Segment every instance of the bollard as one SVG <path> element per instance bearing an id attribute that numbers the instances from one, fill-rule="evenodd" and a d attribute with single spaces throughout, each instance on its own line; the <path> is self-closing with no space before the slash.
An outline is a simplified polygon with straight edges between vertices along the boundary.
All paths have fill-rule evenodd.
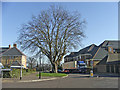
<path id="1" fill-rule="evenodd" d="M 20 77 L 20 81 L 22 79 L 21 75 Z"/>
<path id="2" fill-rule="evenodd" d="M 93 77 L 93 70 L 91 70 L 90 73 L 90 77 Z"/>
<path id="3" fill-rule="evenodd" d="M 41 79 L 41 72 L 39 70 L 39 79 Z"/>

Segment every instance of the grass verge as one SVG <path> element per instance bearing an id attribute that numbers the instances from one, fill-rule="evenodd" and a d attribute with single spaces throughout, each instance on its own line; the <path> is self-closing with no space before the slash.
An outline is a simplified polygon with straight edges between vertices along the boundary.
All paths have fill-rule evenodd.
<path id="1" fill-rule="evenodd" d="M 67 74 L 59 73 L 41 73 L 42 76 L 49 77 L 60 77 L 67 76 Z M 36 75 L 39 76 L 39 74 Z"/>
<path id="2" fill-rule="evenodd" d="M 12 78 L 16 78 L 20 77 L 20 73 L 21 69 L 12 69 L 12 72 L 11 70 L 10 74 Z M 28 75 L 35 72 L 35 71 L 28 69 L 28 71 L 27 73 L 25 69 L 22 69 L 22 76 Z"/>

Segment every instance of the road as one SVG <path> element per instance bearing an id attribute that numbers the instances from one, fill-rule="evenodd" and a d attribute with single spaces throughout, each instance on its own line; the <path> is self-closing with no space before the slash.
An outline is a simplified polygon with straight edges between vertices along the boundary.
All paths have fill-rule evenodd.
<path id="1" fill-rule="evenodd" d="M 95 77 L 91 78 L 92 77 L 86 77 L 80 74 L 69 74 L 68 77 L 64 78 L 61 78 L 53 80 L 48 81 L 36 82 L 23 82 L 25 83 L 21 82 L 23 83 L 19 82 L 16 82 L 2 83 L 2 88 L 118 88 L 118 78 L 116 77 L 97 77 L 99 78 Z"/>

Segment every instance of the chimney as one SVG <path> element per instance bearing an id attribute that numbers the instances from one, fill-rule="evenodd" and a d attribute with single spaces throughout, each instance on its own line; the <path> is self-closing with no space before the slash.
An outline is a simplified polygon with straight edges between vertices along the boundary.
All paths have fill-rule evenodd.
<path id="1" fill-rule="evenodd" d="M 12 44 L 14 45 L 12 46 L 17 48 L 17 44 Z"/>
<path id="2" fill-rule="evenodd" d="M 108 51 L 109 53 L 113 53 L 113 48 L 110 46 L 108 46 Z"/>
<path id="3" fill-rule="evenodd" d="M 9 45 L 9 50 L 11 47 L 11 45 Z"/>

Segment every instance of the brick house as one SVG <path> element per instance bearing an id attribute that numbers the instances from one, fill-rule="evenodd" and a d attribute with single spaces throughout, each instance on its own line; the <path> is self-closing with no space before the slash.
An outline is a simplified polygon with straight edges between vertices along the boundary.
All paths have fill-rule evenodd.
<path id="1" fill-rule="evenodd" d="M 9 67 L 12 65 L 12 66 L 15 65 L 17 67 L 21 66 L 21 62 L 24 68 L 26 68 L 26 55 L 21 52 L 17 47 L 17 44 L 14 44 L 12 48 L 10 44 L 9 47 L 4 47 L 0 48 L 0 62 L 4 65 L 2 66 Z M 20 66 L 17 66 L 18 65 Z"/>
<path id="2" fill-rule="evenodd" d="M 98 73 L 116 73 L 116 74 L 120 73 L 120 54 L 116 53 L 109 53 L 108 55 L 95 66 L 97 74 Z"/>
<path id="3" fill-rule="evenodd" d="M 93 61 L 93 65 L 95 69 L 96 67 L 95 68 L 96 64 L 98 67 L 98 63 L 101 61 L 103 61 L 103 63 L 108 56 L 108 58 L 112 55 L 114 56 L 113 59 L 109 59 L 111 60 L 109 61 L 114 60 L 115 56 L 115 54 L 120 53 L 120 48 L 117 46 L 119 46 L 118 43 L 120 43 L 120 41 L 116 40 L 106 40 L 98 46 L 94 44 L 93 44 L 82 49 L 77 52 L 72 52 L 68 55 L 64 57 L 64 62 L 77 61 L 84 61 L 89 68 L 92 60 Z M 113 63 L 112 61 L 111 63 Z"/>
<path id="4" fill-rule="evenodd" d="M 65 56 L 64 61 L 64 62 L 77 61 L 84 61 L 86 63 L 87 67 L 88 67 L 92 66 L 90 64 L 92 60 L 93 62 L 93 66 L 94 66 L 108 54 L 108 52 L 102 48 L 98 46 L 97 46 L 94 44 L 91 45 L 86 47 L 77 52 L 73 52 L 69 55 Z"/>

